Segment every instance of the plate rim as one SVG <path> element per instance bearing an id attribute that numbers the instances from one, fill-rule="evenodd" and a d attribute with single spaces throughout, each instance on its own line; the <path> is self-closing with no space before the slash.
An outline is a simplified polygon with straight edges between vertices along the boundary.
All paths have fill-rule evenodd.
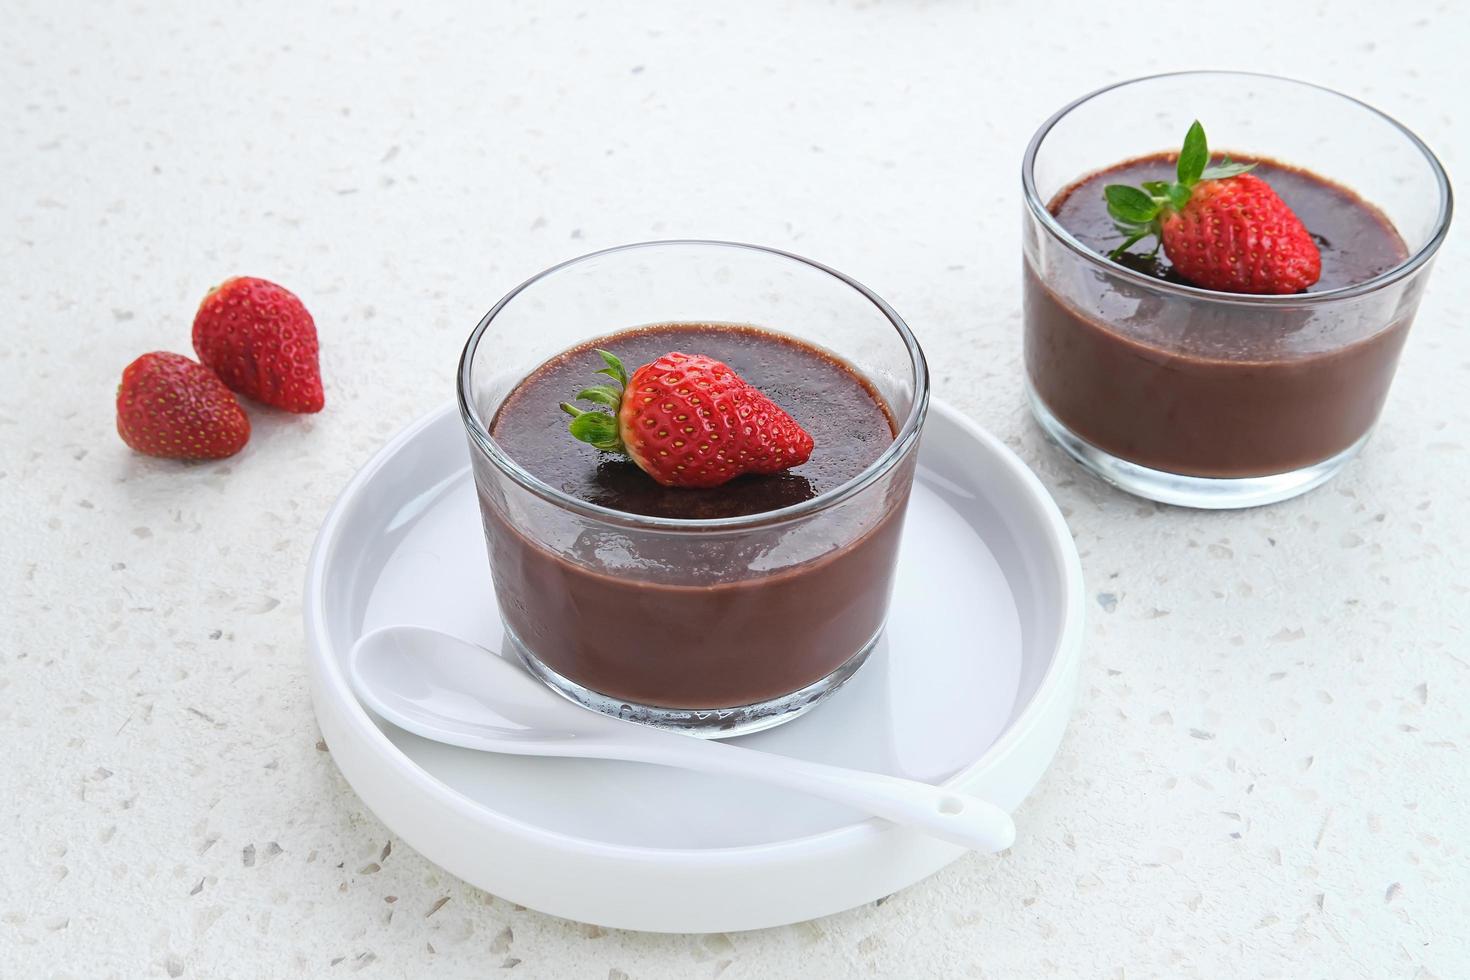
<path id="1" fill-rule="evenodd" d="M 383 763 L 427 798 L 474 822 L 488 823 L 497 830 L 561 851 L 646 864 L 710 867 L 749 867 L 752 861 L 780 862 L 814 851 L 844 851 L 869 843 L 888 828 L 884 822 L 872 817 L 813 834 L 759 843 L 700 848 L 669 848 L 608 842 L 553 830 L 494 809 L 464 795 L 417 765 L 381 731 L 354 695 L 335 655 L 326 625 L 324 572 L 341 544 L 338 527 L 363 488 L 411 441 L 457 410 L 452 400 L 413 421 L 377 450 L 344 486 L 325 516 L 314 541 L 305 576 L 303 606 L 308 668 L 314 698 L 329 697 L 344 709 L 339 715 Z M 1035 473 L 1006 445 L 966 415 L 938 398 L 931 401 L 930 420 L 941 418 L 984 447 L 1028 492 L 1024 495 L 1042 521 L 1048 544 L 1059 558 L 1063 574 L 1062 621 L 1050 662 L 1029 702 L 1019 715 L 983 753 L 939 785 L 959 790 L 978 781 L 1021 745 L 1025 736 L 1042 722 L 1052 702 L 1070 690 L 1069 680 L 1080 661 L 1085 613 L 1081 560 L 1065 518 Z M 346 772 L 342 774 L 365 805 L 376 814 Z"/>

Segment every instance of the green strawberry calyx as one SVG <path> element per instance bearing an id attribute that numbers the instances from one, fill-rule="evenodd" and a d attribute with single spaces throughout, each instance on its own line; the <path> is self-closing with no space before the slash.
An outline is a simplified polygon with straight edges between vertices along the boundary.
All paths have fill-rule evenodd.
<path id="1" fill-rule="evenodd" d="M 628 382 L 628 375 L 620 359 L 608 351 L 596 348 L 595 353 L 601 357 L 606 365 L 596 373 L 606 375 L 617 384 L 617 388 L 610 384 L 599 384 L 588 386 L 577 393 L 574 399 L 604 406 L 611 409 L 597 408 L 584 411 L 569 402 L 562 402 L 559 407 L 571 417 L 568 427 L 573 437 L 604 452 L 627 455 L 620 433 L 616 415 Z"/>
<path id="2" fill-rule="evenodd" d="M 1161 243 L 1162 218 L 1172 211 L 1180 211 L 1188 204 L 1194 189 L 1200 182 L 1237 176 L 1253 169 L 1256 164 L 1233 162 L 1226 156 L 1211 166 L 1208 144 L 1201 122 L 1195 120 L 1187 132 L 1177 162 L 1175 181 L 1146 181 L 1139 187 L 1120 184 L 1108 184 L 1104 189 L 1108 212 L 1124 241 L 1109 253 L 1109 258 L 1116 261 L 1134 245 L 1150 235 L 1157 239 L 1149 255 L 1156 254 Z"/>

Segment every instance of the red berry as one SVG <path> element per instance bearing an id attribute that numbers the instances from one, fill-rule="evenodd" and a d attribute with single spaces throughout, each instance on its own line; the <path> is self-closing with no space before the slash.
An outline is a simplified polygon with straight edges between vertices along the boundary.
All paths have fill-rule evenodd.
<path id="1" fill-rule="evenodd" d="M 566 403 L 561 407 L 574 416 L 570 425 L 573 435 L 606 451 L 623 452 L 656 481 L 669 487 L 712 488 L 744 474 L 771 474 L 806 463 L 814 448 L 814 440 L 792 417 L 725 364 L 708 356 L 671 352 L 625 376 L 621 363 L 611 354 L 599 351 L 609 367 L 602 372 L 623 383 L 622 391 L 603 384 L 583 391 L 577 397 L 611 406 L 617 416 L 597 411 L 584 412 Z"/>
<path id="2" fill-rule="evenodd" d="M 1262 294 L 1288 294 L 1300 292 L 1318 281 L 1322 269 L 1319 249 L 1298 217 L 1264 181 L 1251 173 L 1218 180 L 1205 180 L 1196 185 L 1183 209 L 1169 211 L 1161 219 L 1163 249 L 1177 272 L 1195 286 L 1227 292 Z"/>
<path id="3" fill-rule="evenodd" d="M 1115 260 L 1142 239 L 1156 236 L 1177 274 L 1195 286 L 1219 291 L 1255 294 L 1289 294 L 1301 292 L 1317 282 L 1321 273 L 1321 253 L 1302 221 L 1263 179 L 1248 173 L 1256 164 L 1231 162 L 1228 157 L 1213 165 L 1203 127 L 1196 120 L 1188 130 L 1176 164 L 1176 181 L 1148 180 L 1139 187 L 1117 184 L 1104 187 L 1108 211 L 1125 240 L 1109 254 Z"/>
<path id="4" fill-rule="evenodd" d="M 213 369 L 230 389 L 267 404 L 294 413 L 314 413 L 323 409 L 324 399 L 318 361 L 318 339 L 313 319 L 299 299 L 284 287 L 259 278 L 233 277 L 209 293 L 201 303 L 193 324 L 193 345 L 203 363 Z"/>
<path id="5" fill-rule="evenodd" d="M 207 368 L 184 356 L 168 352 L 152 352 L 139 357 L 124 369 L 116 397 L 117 429 L 124 442 L 139 453 L 158 457 L 189 460 L 219 459 L 232 456 L 245 446 L 250 434 L 250 423 L 233 393 Z"/>

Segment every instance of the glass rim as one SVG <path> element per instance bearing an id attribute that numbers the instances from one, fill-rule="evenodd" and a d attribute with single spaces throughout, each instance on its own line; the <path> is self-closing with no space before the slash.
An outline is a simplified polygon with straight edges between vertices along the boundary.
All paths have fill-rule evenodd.
<path id="1" fill-rule="evenodd" d="M 1309 307 L 1372 293 L 1412 275 L 1432 259 L 1447 236 L 1453 210 L 1453 192 L 1445 169 L 1428 145 L 1406 126 L 1384 112 L 1363 101 L 1330 88 L 1310 82 L 1267 73 L 1211 69 L 1159 73 L 1127 79 L 1098 88 L 1067 103 L 1044 122 L 1029 141 L 1022 160 L 1023 196 L 1031 213 L 1051 235 L 1077 255 L 1109 273 L 1163 293 L 1226 305 L 1250 307 Z M 1226 293 L 1157 279 L 1110 260 L 1086 246 L 1062 226 L 1050 212 L 1036 188 L 1034 172 L 1035 158 L 1050 131 L 1075 109 L 1110 91 L 1144 82 L 1168 78 L 1201 77 L 1214 75 L 1282 82 L 1322 92 L 1352 103 L 1385 121 L 1421 153 L 1434 175 L 1439 195 L 1439 207 L 1433 231 L 1423 245 L 1393 267 L 1365 281 L 1320 292 L 1283 295 Z"/>
<path id="2" fill-rule="evenodd" d="M 928 408 L 930 388 L 926 357 L 908 325 L 888 304 L 862 283 L 814 260 L 772 247 L 710 239 L 669 239 L 628 243 L 591 252 L 562 261 L 525 280 L 500 299 L 480 320 L 466 341 L 457 371 L 457 397 L 461 419 L 475 446 L 501 471 L 527 491 L 559 507 L 610 524 L 639 529 L 672 532 L 697 532 L 764 527 L 789 522 L 824 510 L 854 496 L 891 470 L 916 444 Z M 491 436 L 474 403 L 471 391 L 472 362 L 480 342 L 499 313 L 525 290 L 556 273 L 596 257 L 663 246 L 712 247 L 751 251 L 794 261 L 832 277 L 867 299 L 895 330 L 908 352 L 914 379 L 914 398 L 894 440 L 882 454 L 850 480 L 810 499 L 774 510 L 736 517 L 705 519 L 662 518 L 625 512 L 578 499 L 537 478 L 515 461 Z"/>

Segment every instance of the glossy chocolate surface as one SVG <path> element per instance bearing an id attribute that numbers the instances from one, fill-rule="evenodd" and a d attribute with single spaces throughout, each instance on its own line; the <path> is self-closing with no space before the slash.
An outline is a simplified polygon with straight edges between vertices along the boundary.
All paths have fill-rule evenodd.
<path id="1" fill-rule="evenodd" d="M 543 482 L 579 499 L 629 513 L 673 519 L 704 519 L 743 516 L 790 506 L 846 483 L 878 458 L 895 437 L 895 426 L 881 398 L 850 367 L 815 349 L 757 328 L 703 324 L 670 324 L 635 329 L 568 351 L 535 370 L 505 401 L 490 424 L 490 432 L 515 461 Z M 607 379 L 594 373 L 604 365 L 593 349 L 600 345 L 618 356 L 629 372 L 672 350 L 711 356 L 724 362 L 793 416 L 815 439 L 815 449 L 808 463 L 780 474 L 743 477 L 711 489 L 663 488 L 630 462 L 574 440 L 567 432 L 567 416 L 557 407 L 584 387 Z"/>

